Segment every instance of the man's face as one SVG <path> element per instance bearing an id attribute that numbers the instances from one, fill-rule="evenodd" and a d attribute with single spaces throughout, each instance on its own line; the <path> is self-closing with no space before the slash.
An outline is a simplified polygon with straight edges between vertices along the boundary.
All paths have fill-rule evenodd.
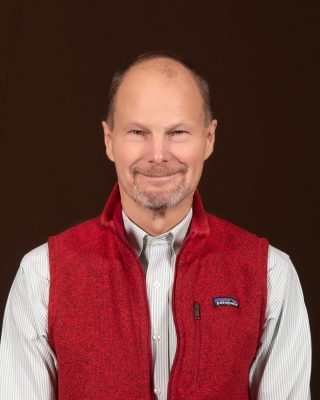
<path id="1" fill-rule="evenodd" d="M 172 69 L 168 74 L 156 68 L 155 61 L 146 62 L 131 69 L 125 77 L 118 91 L 115 104 L 114 123 L 112 133 L 105 122 L 104 127 L 107 154 L 110 159 L 115 162 L 122 200 L 129 198 L 141 206 L 156 210 L 177 206 L 186 198 L 193 195 L 201 176 L 204 160 L 209 157 L 213 149 L 214 134 L 216 123 L 215 119 L 208 127 L 205 123 L 202 101 L 199 91 L 191 75 L 187 72 L 177 63 L 167 60 Z"/>

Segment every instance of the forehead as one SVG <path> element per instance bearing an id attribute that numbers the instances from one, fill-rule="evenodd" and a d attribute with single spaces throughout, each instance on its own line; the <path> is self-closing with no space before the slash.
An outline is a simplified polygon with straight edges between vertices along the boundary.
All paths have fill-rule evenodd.
<path id="1" fill-rule="evenodd" d="M 173 60 L 163 59 L 151 60 L 134 66 L 126 73 L 118 90 L 115 102 L 115 119 L 120 119 L 134 117 L 152 118 L 158 115 L 165 115 L 169 118 L 184 118 L 188 117 L 192 119 L 203 118 L 203 101 L 198 87 L 193 76 L 184 66 Z"/>

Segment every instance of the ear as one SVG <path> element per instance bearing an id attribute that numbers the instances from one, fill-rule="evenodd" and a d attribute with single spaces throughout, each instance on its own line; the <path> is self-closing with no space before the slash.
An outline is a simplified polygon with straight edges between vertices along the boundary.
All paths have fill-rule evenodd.
<path id="1" fill-rule="evenodd" d="M 102 125 L 104 133 L 104 139 L 106 150 L 106 154 L 110 160 L 114 162 L 114 157 L 112 147 L 112 133 L 106 121 L 102 121 Z"/>
<path id="2" fill-rule="evenodd" d="M 215 132 L 217 125 L 217 120 L 215 119 L 213 120 L 212 120 L 209 126 L 209 128 L 206 128 L 206 142 L 205 157 L 205 161 L 212 153 L 214 148 L 215 136 Z"/>

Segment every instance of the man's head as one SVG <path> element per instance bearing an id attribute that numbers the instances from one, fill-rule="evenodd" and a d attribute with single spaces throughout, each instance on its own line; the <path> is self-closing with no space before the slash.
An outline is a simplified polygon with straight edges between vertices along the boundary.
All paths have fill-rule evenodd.
<path id="1" fill-rule="evenodd" d="M 155 210 L 159 210 L 177 206 L 185 200 L 192 197 L 200 179 L 204 162 L 210 155 L 213 149 L 216 120 L 212 120 L 207 83 L 196 72 L 176 58 L 171 56 L 154 54 L 140 57 L 122 73 L 115 76 L 111 90 L 107 122 L 103 122 L 107 154 L 110 160 L 115 161 L 122 201 L 128 205 L 132 201 L 140 206 Z"/>
<path id="2" fill-rule="evenodd" d="M 210 102 L 210 92 L 208 83 L 193 66 L 188 63 L 179 56 L 170 52 L 150 52 L 141 54 L 123 68 L 116 71 L 112 79 L 109 92 L 106 120 L 108 123 L 110 129 L 113 130 L 114 124 L 114 117 L 116 96 L 119 88 L 126 74 L 131 68 L 144 62 L 159 59 L 164 59 L 175 61 L 185 68 L 190 73 L 199 89 L 202 98 L 205 123 L 210 124 L 213 118 L 213 114 Z M 164 62 L 162 72 L 165 74 L 171 75 L 173 72 Z"/>

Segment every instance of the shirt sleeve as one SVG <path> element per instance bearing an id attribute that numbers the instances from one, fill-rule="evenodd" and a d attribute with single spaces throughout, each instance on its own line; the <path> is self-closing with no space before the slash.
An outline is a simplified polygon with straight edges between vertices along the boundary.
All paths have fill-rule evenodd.
<path id="1" fill-rule="evenodd" d="M 47 340 L 47 329 L 49 282 L 48 248 L 46 244 L 35 249 L 24 257 L 13 283 L 8 298 L 4 316 L 0 350 L 0 400 L 56 400 L 57 367 L 56 358 Z"/>
<path id="2" fill-rule="evenodd" d="M 268 260 L 268 297 L 265 324 L 258 352 L 250 371 L 250 392 L 252 400 L 310 400 L 311 344 L 311 338 L 308 317 L 301 287 L 297 273 L 289 257 L 284 253 L 270 245 Z"/>

